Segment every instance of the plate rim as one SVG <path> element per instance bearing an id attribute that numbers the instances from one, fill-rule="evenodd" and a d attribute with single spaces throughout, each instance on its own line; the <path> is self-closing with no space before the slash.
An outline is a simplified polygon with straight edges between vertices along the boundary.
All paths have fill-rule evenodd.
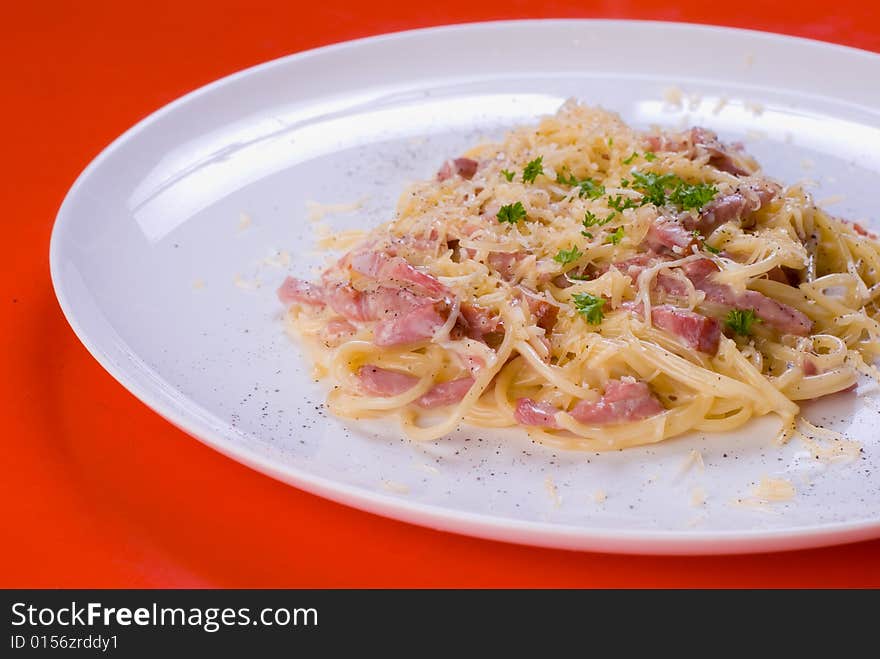
<path id="1" fill-rule="evenodd" d="M 75 308 L 66 295 L 61 270 L 61 227 L 72 221 L 68 208 L 97 168 L 132 137 L 194 99 L 250 75 L 297 62 L 366 45 L 429 33 L 502 29 L 506 27 L 550 26 L 574 24 L 589 26 L 605 25 L 680 28 L 709 32 L 738 33 L 746 38 L 797 43 L 807 47 L 820 48 L 880 61 L 880 53 L 826 41 L 759 30 L 690 22 L 616 19 L 548 18 L 467 22 L 393 31 L 334 43 L 282 56 L 235 71 L 190 91 L 151 112 L 105 146 L 80 173 L 66 193 L 53 222 L 49 246 L 49 269 L 53 291 L 65 318 L 79 341 L 106 372 L 143 404 L 177 428 L 234 461 L 301 490 L 362 511 L 424 527 L 486 539 L 542 547 L 627 554 L 684 555 L 740 554 L 830 546 L 880 537 L 880 518 L 823 524 L 790 526 L 782 529 L 724 530 L 712 531 L 681 529 L 650 530 L 642 529 L 605 529 L 516 519 L 447 508 L 434 504 L 418 503 L 313 474 L 295 467 L 279 468 L 272 460 L 249 446 L 230 442 L 206 423 L 174 410 L 152 389 L 140 386 L 122 367 L 117 367 L 80 322 Z"/>

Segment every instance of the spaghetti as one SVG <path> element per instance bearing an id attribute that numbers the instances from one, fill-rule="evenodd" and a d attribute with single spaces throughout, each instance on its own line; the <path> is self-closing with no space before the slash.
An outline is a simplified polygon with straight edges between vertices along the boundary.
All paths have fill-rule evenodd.
<path id="1" fill-rule="evenodd" d="M 442 437 L 462 422 L 488 427 L 523 426 L 539 441 L 567 448 L 606 450 L 657 442 L 690 430 L 719 431 L 734 429 L 753 417 L 773 413 L 782 417 L 785 433 L 793 432 L 799 402 L 851 388 L 860 372 L 876 378 L 874 363 L 880 352 L 880 241 L 859 226 L 830 216 L 799 186 L 783 187 L 762 174 L 756 162 L 738 145 L 723 144 L 712 132 L 697 127 L 684 132 L 637 132 L 612 113 L 570 102 L 535 126 L 513 129 L 501 143 L 484 144 L 443 165 L 435 179 L 415 183 L 401 195 L 395 219 L 371 232 L 313 282 L 288 277 L 279 290 L 290 328 L 311 348 L 318 374 L 333 380 L 328 407 L 343 418 L 395 415 L 410 438 L 426 440 Z"/>

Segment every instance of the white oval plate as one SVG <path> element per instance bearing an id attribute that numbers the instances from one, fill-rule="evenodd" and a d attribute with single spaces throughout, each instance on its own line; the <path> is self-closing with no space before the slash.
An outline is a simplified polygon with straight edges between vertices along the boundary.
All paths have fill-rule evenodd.
<path id="1" fill-rule="evenodd" d="M 288 272 L 307 276 L 328 256 L 314 251 L 316 226 L 369 228 L 388 218 L 405 183 L 432 175 L 442 160 L 515 124 L 533 121 L 573 96 L 620 112 L 636 126 L 706 124 L 727 139 L 743 139 L 772 175 L 788 181 L 811 178 L 817 198 L 845 195 L 833 209 L 853 219 L 875 216 L 880 170 L 880 85 L 880 56 L 836 46 L 762 33 L 667 23 L 565 20 L 475 24 L 402 33 L 341 44 L 270 62 L 215 82 L 153 114 L 114 142 L 79 177 L 60 209 L 51 240 L 51 270 L 57 297 L 73 329 L 98 361 L 128 389 L 165 418 L 226 455 L 290 484 L 359 508 L 426 526 L 496 539 L 562 548 L 641 553 L 711 553 L 763 551 L 822 545 L 880 536 L 878 397 L 844 394 L 804 407 L 808 418 L 845 431 L 865 444 L 862 458 L 845 465 L 814 461 L 797 441 L 781 448 L 772 444 L 778 421 L 763 418 L 732 434 L 690 436 L 653 447 L 601 455 L 552 451 L 531 442 L 521 430 L 500 432 L 466 427 L 449 439 L 422 445 L 406 442 L 392 424 L 350 425 L 324 414 L 324 386 L 314 382 L 299 348 L 284 335 L 274 290 Z M 791 502 L 740 504 L 763 476 L 786 478 L 798 489 Z M 307 220 L 307 200 L 325 203 L 363 202 L 358 210 L 330 215 L 318 223 Z M 683 466 L 694 449 L 700 452 L 706 468 Z M 278 257 L 278 249 L 293 255 L 289 267 Z M 702 489 L 706 503 L 693 504 Z"/>

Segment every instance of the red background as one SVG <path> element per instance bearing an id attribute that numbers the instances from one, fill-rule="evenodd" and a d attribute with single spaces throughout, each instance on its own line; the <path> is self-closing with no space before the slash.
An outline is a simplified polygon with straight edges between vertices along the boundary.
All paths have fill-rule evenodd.
<path id="1" fill-rule="evenodd" d="M 880 52 L 877 3 L 860 0 L 714 3 L 710 1 L 458 0 L 423 2 L 333 0 L 297 7 L 297 2 L 8 2 L 0 12 L 0 59 L 3 69 L 2 128 L 3 276 L 0 282 L 4 467 L 0 482 L 4 510 L 0 543 L 0 586 L 70 587 L 619 586 L 880 586 L 880 541 L 819 550 L 739 557 L 633 557 L 553 551 L 494 543 L 427 530 L 349 509 L 283 485 L 233 462 L 178 431 L 138 402 L 98 366 L 74 337 L 54 300 L 46 260 L 52 221 L 65 192 L 85 165 L 111 140 L 141 118 L 188 91 L 250 65 L 312 47 L 383 32 L 455 22 L 528 17 L 608 17 L 677 20 L 755 28 L 827 40 Z"/>

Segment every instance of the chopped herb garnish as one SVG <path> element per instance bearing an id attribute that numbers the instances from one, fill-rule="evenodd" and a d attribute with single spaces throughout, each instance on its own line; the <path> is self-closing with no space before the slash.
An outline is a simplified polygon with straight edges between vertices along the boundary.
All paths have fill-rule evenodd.
<path id="1" fill-rule="evenodd" d="M 578 180 L 569 172 L 568 177 L 561 171 L 557 173 L 556 182 L 559 184 L 573 186 L 578 185 Z"/>
<path id="2" fill-rule="evenodd" d="M 653 172 L 644 172 L 632 171 L 633 182 L 632 187 L 637 190 L 643 193 L 642 205 L 650 203 L 660 207 L 666 203 L 666 189 L 673 187 L 680 179 L 673 173 L 660 174 Z"/>
<path id="3" fill-rule="evenodd" d="M 585 228 L 589 228 L 595 226 L 603 226 L 611 221 L 616 214 L 613 212 L 604 219 L 598 218 L 595 214 L 590 211 L 586 211 L 582 223 Z"/>
<path id="4" fill-rule="evenodd" d="M 602 298 L 593 296 L 587 293 L 575 294 L 572 297 L 576 310 L 585 318 L 588 323 L 596 325 L 600 324 L 604 318 L 603 307 L 606 301 Z"/>
<path id="5" fill-rule="evenodd" d="M 605 186 L 594 182 L 590 177 L 577 184 L 580 189 L 579 194 L 580 197 L 586 197 L 592 200 L 597 199 L 605 194 Z"/>
<path id="6" fill-rule="evenodd" d="M 569 264 L 579 259 L 583 254 L 576 245 L 568 250 L 561 250 L 555 255 L 553 260 L 564 266 Z"/>
<path id="7" fill-rule="evenodd" d="M 515 172 L 507 170 L 508 169 L 504 169 L 500 172 L 502 176 L 504 176 L 507 181 L 510 182 L 512 181 L 515 175 Z"/>
<path id="8" fill-rule="evenodd" d="M 534 183 L 534 182 L 538 175 L 543 174 L 542 156 L 540 156 L 529 162 L 524 169 L 522 178 L 523 182 Z"/>
<path id="9" fill-rule="evenodd" d="M 753 323 L 762 321 L 755 314 L 754 309 L 732 309 L 728 314 L 725 320 L 725 324 L 737 334 L 745 336 L 750 334 Z"/>
<path id="10" fill-rule="evenodd" d="M 633 152 L 630 156 L 625 159 L 622 160 L 622 163 L 628 165 L 632 163 L 638 156 L 638 152 Z"/>
<path id="11" fill-rule="evenodd" d="M 713 185 L 705 183 L 689 184 L 679 180 L 669 196 L 669 201 L 674 204 L 684 209 L 700 209 L 714 199 L 717 193 L 717 188 Z"/>
<path id="12" fill-rule="evenodd" d="M 703 247 L 709 252 L 713 254 L 719 254 L 721 250 L 708 244 L 706 241 L 703 241 Z"/>
<path id="13" fill-rule="evenodd" d="M 630 183 L 629 179 L 625 178 L 622 178 L 620 184 L 621 182 L 621 186 L 625 188 L 629 187 Z"/>
<path id="14" fill-rule="evenodd" d="M 608 235 L 605 240 L 606 244 L 610 243 L 615 245 L 619 244 L 623 237 L 625 232 L 624 226 L 620 226 Z"/>
<path id="15" fill-rule="evenodd" d="M 526 217 L 526 212 L 523 205 L 519 200 L 513 204 L 504 205 L 499 210 L 496 217 L 500 223 L 506 222 L 511 224 L 515 224 Z"/>
<path id="16" fill-rule="evenodd" d="M 640 205 L 639 202 L 631 198 L 620 195 L 613 197 L 609 196 L 608 201 L 608 206 L 618 212 L 622 212 L 627 209 L 637 208 Z"/>
<path id="17" fill-rule="evenodd" d="M 581 281 L 586 281 L 590 280 L 590 278 L 587 274 L 577 275 L 567 274 L 568 279 L 572 280 Z"/>
<path id="18" fill-rule="evenodd" d="M 658 206 L 670 203 L 686 210 L 693 209 L 700 209 L 712 200 L 718 192 L 714 185 L 706 183 L 689 184 L 673 173 L 660 174 L 653 172 L 643 172 L 633 171 L 633 188 L 643 193 L 642 206 L 649 203 Z"/>
<path id="19" fill-rule="evenodd" d="M 644 155 L 645 160 L 649 162 L 653 162 L 657 157 L 655 153 L 651 152 L 646 152 Z"/>
<path id="20" fill-rule="evenodd" d="M 609 137 L 607 142 L 609 147 L 612 147 L 613 145 L 613 137 Z"/>
<path id="21" fill-rule="evenodd" d="M 585 231 L 581 231 L 581 234 L 586 237 L 590 239 L 594 238 L 593 237 L 593 235 L 591 232 Z"/>
<path id="22" fill-rule="evenodd" d="M 586 197 L 593 200 L 597 199 L 605 194 L 605 189 L 604 185 L 600 184 L 589 178 L 582 180 L 578 180 L 570 171 L 567 175 L 563 172 L 559 172 L 556 178 L 556 182 L 563 185 L 567 185 L 580 188 L 578 193 L 581 198 Z"/>

